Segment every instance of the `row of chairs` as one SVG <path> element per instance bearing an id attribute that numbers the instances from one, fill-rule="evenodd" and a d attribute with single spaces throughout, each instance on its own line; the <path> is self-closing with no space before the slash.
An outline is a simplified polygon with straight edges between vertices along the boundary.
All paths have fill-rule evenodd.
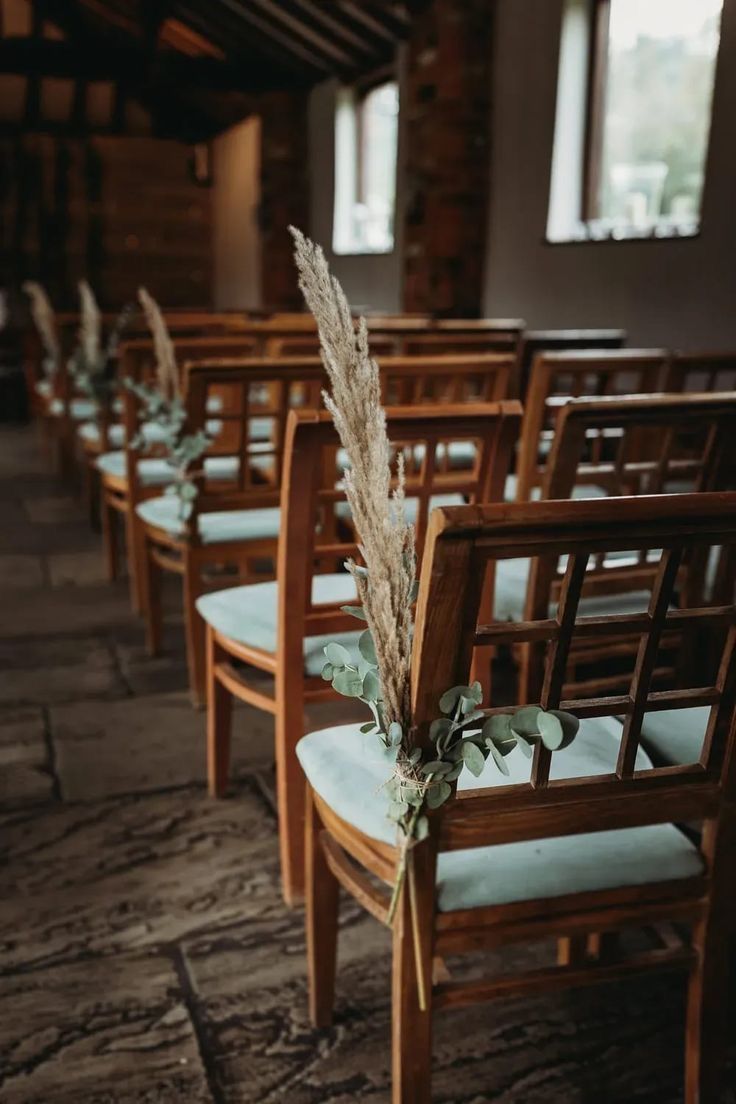
<path id="1" fill-rule="evenodd" d="M 423 561 L 415 640 L 413 695 L 419 740 L 425 740 L 443 690 L 487 672 L 489 656 L 507 648 L 520 662 L 519 700 L 572 711 L 583 721 L 578 739 L 559 761 L 536 749 L 533 762 L 513 760 L 508 781 L 490 771 L 431 818 L 429 839 L 413 850 L 415 910 L 404 893 L 393 931 L 394 1102 L 426 1104 L 430 1098 L 432 1010 L 476 1001 L 680 966 L 689 970 L 686 1102 L 716 1101 L 727 938 L 735 921 L 726 877 L 736 835 L 734 775 L 736 496 L 713 489 L 734 486 L 734 358 L 684 358 L 634 351 L 623 354 L 541 355 L 531 368 L 525 411 L 508 387 L 517 357 L 475 357 L 475 379 L 463 381 L 463 357 L 382 363 L 390 439 L 406 461 L 409 499 Z M 357 547 L 338 476 L 343 458 L 329 417 L 318 409 L 323 375 L 318 361 L 241 358 L 185 365 L 184 386 L 190 428 L 213 423 L 214 444 L 202 467 L 192 516 L 174 532 L 162 523 L 160 484 L 145 486 L 145 457 L 133 443 L 142 426 L 134 396 L 123 396 L 124 491 L 137 499 L 124 513 L 137 519 L 140 602 L 149 608 L 149 642 L 157 646 L 159 569 L 179 570 L 199 612 L 190 619 L 190 635 L 206 631 L 209 777 L 213 793 L 227 785 L 231 700 L 239 698 L 274 714 L 281 856 L 285 896 L 294 903 L 306 892 L 311 1011 L 317 1025 L 329 1023 L 334 995 L 339 884 L 384 923 L 398 856 L 379 790 L 390 771 L 378 753 L 369 762 L 357 724 L 302 735 L 304 704 L 333 696 L 319 676 L 324 641 L 356 642 L 353 625 L 339 609 L 355 595 L 341 561 Z M 558 966 L 468 983 L 449 976 L 446 963 L 454 954 L 548 936 L 559 940 Z M 628 926 L 646 927 L 656 935 L 654 948 L 629 954 L 617 935 Z M 245 539 L 222 531 L 242 512 L 263 527 Z M 248 667 L 274 675 L 273 696 L 247 678 Z M 482 390 L 493 360 L 507 390 Z M 227 567 L 243 572 L 247 585 L 221 587 Z M 709 373 L 700 393 L 686 394 L 694 371 Z M 277 556 L 276 579 L 264 578 L 259 561 Z M 703 834 L 686 836 L 671 823 L 699 824 Z M 419 978 L 430 998 L 421 1010 L 416 997 Z M 494 711 L 489 678 L 483 677 L 489 714 Z"/>

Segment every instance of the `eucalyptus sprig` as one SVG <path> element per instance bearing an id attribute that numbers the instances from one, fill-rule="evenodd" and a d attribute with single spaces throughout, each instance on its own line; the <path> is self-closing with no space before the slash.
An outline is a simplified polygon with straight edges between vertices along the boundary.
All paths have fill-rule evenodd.
<path id="1" fill-rule="evenodd" d="M 212 443 L 213 438 L 202 428 L 190 434 L 184 433 L 186 418 L 186 408 L 179 395 L 166 397 L 157 389 L 126 377 L 123 385 L 141 402 L 141 417 L 144 425 L 150 423 L 157 425 L 161 431 L 160 444 L 166 452 L 165 461 L 172 469 L 172 482 L 164 488 L 164 495 L 176 497 L 179 501 L 178 511 L 180 519 L 185 520 L 191 515 L 198 491 L 195 478 L 199 473 L 193 470 L 192 465 L 203 456 Z M 131 446 L 144 452 L 150 448 L 152 443 L 146 437 L 143 427 L 131 442 Z"/>
<path id="2" fill-rule="evenodd" d="M 510 776 L 506 758 L 517 746 L 528 759 L 532 756 L 535 744 L 540 743 L 552 753 L 571 745 L 579 729 L 579 720 L 570 713 L 560 710 L 543 710 L 540 706 L 526 705 L 508 712 L 490 714 L 481 708 L 483 694 L 480 682 L 452 687 L 440 697 L 439 708 L 443 715 L 432 722 L 429 729 L 430 747 L 415 746 L 407 752 L 402 727 L 396 723 L 385 725 L 379 673 L 371 633 L 365 629 L 358 641 L 359 659 L 356 664 L 345 646 L 332 642 L 324 647 L 326 661 L 321 676 L 341 695 L 360 699 L 370 708 L 374 719 L 362 725 L 360 732 L 376 734 L 386 748 L 396 751 L 395 772 L 385 785 L 389 800 L 387 815 L 398 826 L 401 854 L 389 909 L 389 923 L 393 917 L 405 876 L 409 848 L 427 837 L 430 829 L 426 811 L 440 808 L 452 794 L 454 785 L 465 767 L 477 778 L 483 773 L 488 759 L 492 759 L 500 773 Z M 364 615 L 361 607 L 343 606 L 343 611 L 363 620 Z"/>
<path id="3" fill-rule="evenodd" d="M 111 329 L 105 347 L 101 349 L 93 343 L 80 340 L 68 363 L 69 370 L 74 382 L 76 390 L 92 399 L 97 413 L 102 408 L 108 406 L 114 395 L 117 388 L 115 368 L 115 359 L 120 341 L 135 311 L 135 304 L 129 303 L 123 307 Z M 96 353 L 91 360 L 90 348 L 98 348 Z"/>

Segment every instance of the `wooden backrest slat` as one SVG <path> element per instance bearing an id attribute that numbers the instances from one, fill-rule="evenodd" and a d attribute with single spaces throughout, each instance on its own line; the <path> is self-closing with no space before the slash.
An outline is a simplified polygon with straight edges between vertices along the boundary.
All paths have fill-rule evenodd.
<path id="1" fill-rule="evenodd" d="M 736 547 L 736 492 L 709 493 L 568 501 L 548 501 L 443 509 L 433 512 L 422 569 L 413 658 L 412 700 L 418 738 L 425 741 L 443 690 L 468 680 L 473 645 L 543 639 L 552 644 L 546 649 L 543 705 L 570 710 L 581 718 L 624 717 L 618 764 L 610 775 L 550 781 L 545 755 L 538 753 L 530 783 L 461 795 L 442 816 L 441 847 L 479 846 L 518 839 L 620 827 L 713 816 L 736 791 L 736 596 L 725 605 L 704 597 L 696 609 L 677 609 L 673 603 L 681 563 L 697 548 Z M 536 555 L 542 560 L 568 556 L 566 581 L 557 618 L 531 619 L 516 625 L 482 624 L 478 579 L 487 564 L 522 555 Z M 659 566 L 647 613 L 573 618 L 570 612 L 582 593 L 586 557 L 596 551 L 636 550 L 642 548 L 661 548 Z M 559 670 L 579 631 L 583 638 L 629 632 L 640 639 L 636 665 L 626 693 L 558 700 Z M 697 705 L 710 706 L 711 714 L 702 752 L 693 763 L 675 767 L 636 768 L 642 721 L 645 712 L 687 708 Z M 675 624 L 690 631 L 709 626 L 721 642 L 717 676 L 711 686 L 697 682 L 694 672 L 686 672 L 677 688 L 661 691 L 651 685 L 661 635 Z"/>

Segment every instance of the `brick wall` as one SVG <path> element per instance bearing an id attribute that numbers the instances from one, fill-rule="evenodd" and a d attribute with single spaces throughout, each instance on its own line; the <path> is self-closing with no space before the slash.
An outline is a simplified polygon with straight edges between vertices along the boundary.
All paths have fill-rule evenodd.
<path id="1" fill-rule="evenodd" d="M 292 255 L 292 242 L 287 228 L 290 223 L 308 231 L 309 205 L 308 181 L 307 92 L 268 93 L 261 97 L 261 190 L 260 213 L 261 245 L 261 293 L 264 307 L 284 310 L 303 309 L 303 300 L 297 285 L 297 278 Z"/>
<path id="2" fill-rule="evenodd" d="M 406 201 L 404 231 L 404 309 L 470 317 L 480 313 L 483 284 L 483 259 L 487 225 L 490 155 L 490 112 L 493 0 L 435 0 L 425 11 L 415 17 L 408 45 L 408 71 L 403 109 L 406 114 Z"/>

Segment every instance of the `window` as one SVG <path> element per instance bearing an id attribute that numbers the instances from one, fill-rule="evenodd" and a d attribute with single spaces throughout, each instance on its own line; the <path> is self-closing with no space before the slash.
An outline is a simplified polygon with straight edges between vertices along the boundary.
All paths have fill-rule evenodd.
<path id="1" fill-rule="evenodd" d="M 335 194 L 333 247 L 336 253 L 384 253 L 393 250 L 398 134 L 399 95 L 397 82 L 388 82 L 375 87 L 358 99 L 353 89 L 343 89 L 338 95 L 335 131 Z"/>
<path id="2" fill-rule="evenodd" d="M 561 49 L 553 175 L 548 234 L 551 240 L 622 238 L 695 234 L 699 227 L 723 0 L 568 0 Z M 581 47 L 590 61 L 587 66 L 580 64 Z M 579 173 L 579 181 L 571 185 L 571 172 Z"/>

